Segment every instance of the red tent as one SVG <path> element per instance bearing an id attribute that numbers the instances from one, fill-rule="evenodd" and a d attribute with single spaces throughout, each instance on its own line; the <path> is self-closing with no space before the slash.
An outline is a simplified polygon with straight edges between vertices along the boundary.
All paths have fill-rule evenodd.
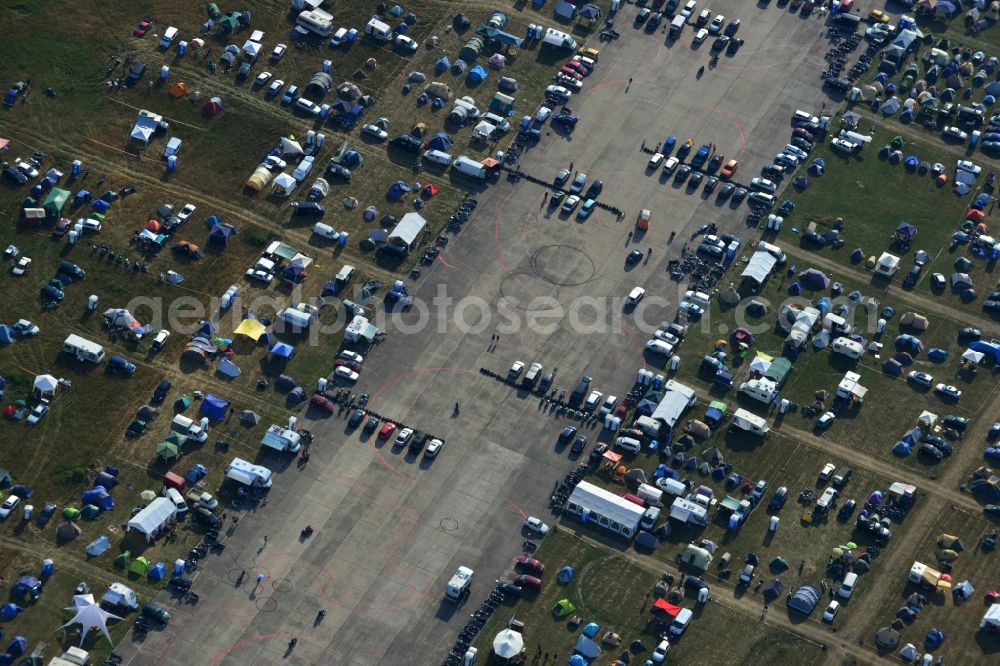
<path id="1" fill-rule="evenodd" d="M 159 232 L 161 225 L 157 220 L 152 219 L 147 222 L 146 229 L 152 232 Z"/>
<path id="2" fill-rule="evenodd" d="M 204 104 L 202 108 L 202 113 L 209 118 L 214 118 L 221 114 L 223 110 L 223 103 L 220 97 L 212 97 L 209 101 Z"/>
<path id="3" fill-rule="evenodd" d="M 978 222 L 985 218 L 986 216 L 985 212 L 981 210 L 970 208 L 966 214 L 966 219 Z"/>
<path id="4" fill-rule="evenodd" d="M 658 612 L 663 613 L 670 617 L 675 617 L 681 609 L 681 607 L 668 602 L 663 598 L 656 599 L 656 601 L 651 612 Z"/>
<path id="5" fill-rule="evenodd" d="M 439 193 L 439 188 L 436 184 L 432 183 L 428 183 L 422 190 L 422 197 L 429 198 Z"/>

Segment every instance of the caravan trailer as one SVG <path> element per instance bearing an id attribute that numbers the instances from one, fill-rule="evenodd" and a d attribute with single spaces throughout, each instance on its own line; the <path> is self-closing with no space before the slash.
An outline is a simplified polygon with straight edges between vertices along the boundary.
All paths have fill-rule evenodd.
<path id="1" fill-rule="evenodd" d="M 272 484 L 272 471 L 265 467 L 253 464 L 238 457 L 233 459 L 231 463 L 226 469 L 226 476 L 242 484 L 255 487 L 266 488 L 270 488 Z"/>
<path id="2" fill-rule="evenodd" d="M 103 361 L 105 357 L 105 352 L 103 346 L 75 334 L 70 334 L 64 341 L 63 351 L 74 355 L 80 361 L 89 361 L 95 363 L 99 363 Z"/>
<path id="3" fill-rule="evenodd" d="M 308 10 L 300 13 L 297 19 L 297 24 L 307 30 L 322 37 L 328 37 L 333 31 L 332 21 L 328 18 L 329 14 Z"/>

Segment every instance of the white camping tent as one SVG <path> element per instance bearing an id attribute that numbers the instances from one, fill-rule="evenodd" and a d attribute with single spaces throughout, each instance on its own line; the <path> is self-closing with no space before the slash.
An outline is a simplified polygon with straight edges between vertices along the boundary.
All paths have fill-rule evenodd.
<path id="1" fill-rule="evenodd" d="M 983 631 L 1000 632 L 1000 604 L 994 604 L 991 605 L 983 616 L 979 629 Z"/>
<path id="2" fill-rule="evenodd" d="M 763 250 L 758 250 L 752 256 L 746 267 L 741 275 L 741 278 L 750 280 L 759 285 L 763 284 L 772 271 L 778 260 L 768 252 Z"/>
<path id="3" fill-rule="evenodd" d="M 505 629 L 496 635 L 493 642 L 493 651 L 499 658 L 509 660 L 520 655 L 524 648 L 523 638 L 521 634 L 511 629 Z"/>
<path id="4" fill-rule="evenodd" d="M 490 140 L 496 130 L 494 126 L 485 121 L 481 121 L 473 130 L 473 138 L 480 139 L 486 141 Z"/>
<path id="5" fill-rule="evenodd" d="M 81 634 L 80 643 L 81 647 L 92 629 L 99 629 L 112 645 L 114 644 L 111 638 L 106 624 L 108 619 L 123 620 L 123 618 L 105 611 L 96 603 L 92 593 L 82 595 L 74 595 L 73 600 L 75 606 L 66 608 L 65 610 L 76 610 L 76 615 L 62 627 L 66 627 L 75 624 L 81 624 Z"/>
<path id="6" fill-rule="evenodd" d="M 296 141 L 286 138 L 281 138 L 281 150 L 284 155 L 298 155 L 303 154 L 303 150 L 300 144 Z"/>
<path id="7" fill-rule="evenodd" d="M 54 376 L 46 374 L 36 376 L 33 385 L 33 390 L 43 397 L 53 396 L 58 386 L 58 381 Z"/>
<path id="8" fill-rule="evenodd" d="M 176 507 L 169 499 L 159 496 L 132 518 L 127 525 L 127 531 L 136 531 L 146 535 L 147 541 L 151 541 L 168 523 L 176 515 Z"/>
<path id="9" fill-rule="evenodd" d="M 272 182 L 272 191 L 282 196 L 289 196 L 297 185 L 298 181 L 292 176 L 285 173 L 280 173 Z"/>
<path id="10" fill-rule="evenodd" d="M 411 212 L 404 215 L 396 226 L 389 234 L 387 240 L 388 244 L 404 251 L 409 251 L 427 224 L 426 219 L 416 212 Z"/>

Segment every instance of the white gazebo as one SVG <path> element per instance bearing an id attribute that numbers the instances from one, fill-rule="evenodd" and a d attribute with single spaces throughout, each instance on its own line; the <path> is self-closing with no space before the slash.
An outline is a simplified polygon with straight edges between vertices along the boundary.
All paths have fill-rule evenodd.
<path id="1" fill-rule="evenodd" d="M 46 374 L 36 376 L 33 385 L 33 389 L 38 396 L 44 398 L 53 396 L 58 388 L 58 381 L 54 376 Z"/>
<path id="2" fill-rule="evenodd" d="M 522 653 L 524 645 L 522 635 L 514 630 L 508 628 L 498 633 L 493 640 L 493 651 L 499 660 L 511 660 L 517 657 Z"/>

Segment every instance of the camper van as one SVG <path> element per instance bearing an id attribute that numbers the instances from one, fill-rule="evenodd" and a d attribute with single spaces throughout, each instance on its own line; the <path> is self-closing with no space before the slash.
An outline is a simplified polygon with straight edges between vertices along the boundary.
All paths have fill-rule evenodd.
<path id="1" fill-rule="evenodd" d="M 308 10 L 310 11 L 304 11 L 297 16 L 297 25 L 309 31 L 322 37 L 327 37 L 333 32 L 333 26 L 331 20 L 324 13 Z"/>
<path id="2" fill-rule="evenodd" d="M 463 155 L 456 158 L 452 163 L 451 168 L 460 173 L 480 180 L 485 180 L 487 173 L 486 167 L 480 162 Z"/>
<path id="3" fill-rule="evenodd" d="M 674 497 L 682 497 L 688 490 L 687 485 L 678 480 L 666 477 L 662 477 L 656 481 L 656 486 L 661 490 Z"/>
<path id="4" fill-rule="evenodd" d="M 208 434 L 206 428 L 192 419 L 180 414 L 176 414 L 171 422 L 171 430 L 179 434 L 183 435 L 200 443 L 207 441 Z M 208 423 L 206 418 L 205 423 Z"/>
<path id="5" fill-rule="evenodd" d="M 161 49 L 169 49 L 178 33 L 178 29 L 176 27 L 170 26 L 164 32 L 161 38 L 159 45 Z"/>
<path id="6" fill-rule="evenodd" d="M 864 352 L 862 344 L 845 337 L 838 337 L 833 342 L 831 346 L 833 352 L 841 354 L 855 360 L 860 359 Z"/>
<path id="7" fill-rule="evenodd" d="M 230 465 L 226 469 L 226 476 L 242 484 L 262 488 L 270 488 L 272 484 L 272 471 L 265 467 L 253 464 L 240 458 L 234 458 Z"/>
<path id="8" fill-rule="evenodd" d="M 74 355 L 80 361 L 89 361 L 95 363 L 99 363 L 104 360 L 105 356 L 104 348 L 100 345 L 75 334 L 70 334 L 64 341 L 63 351 Z"/>
<path id="9" fill-rule="evenodd" d="M 458 601 L 467 595 L 470 589 L 474 573 L 472 569 L 461 565 L 456 571 L 447 584 L 446 591 L 446 598 L 452 601 Z"/>
<path id="10" fill-rule="evenodd" d="M 288 429 L 276 424 L 271 424 L 261 440 L 261 444 L 266 447 L 270 448 L 283 453 L 298 453 L 302 446 L 300 433 L 293 430 Z"/>
<path id="11" fill-rule="evenodd" d="M 283 321 L 288 326 L 301 329 L 307 329 L 315 318 L 311 314 L 290 308 L 285 308 L 277 313 L 277 317 Z"/>
<path id="12" fill-rule="evenodd" d="M 365 33 L 371 36 L 378 41 L 385 42 L 391 40 L 392 36 L 392 30 L 390 26 L 374 17 L 368 22 L 365 28 Z"/>
<path id="13" fill-rule="evenodd" d="M 662 506 L 663 500 L 663 491 L 653 486 L 641 482 L 636 493 L 636 494 L 649 505 L 656 506 Z"/>
<path id="14" fill-rule="evenodd" d="M 577 43 L 569 34 L 557 30 L 553 28 L 547 28 L 543 37 L 542 42 L 556 48 L 577 49 Z"/>

